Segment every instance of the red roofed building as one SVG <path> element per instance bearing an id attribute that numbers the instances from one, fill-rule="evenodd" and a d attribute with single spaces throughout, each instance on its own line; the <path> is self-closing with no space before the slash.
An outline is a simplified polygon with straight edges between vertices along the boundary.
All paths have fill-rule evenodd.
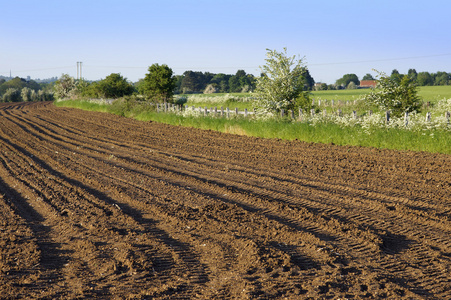
<path id="1" fill-rule="evenodd" d="M 377 81 L 375 80 L 361 80 L 360 83 L 360 88 L 375 88 L 377 85 Z"/>

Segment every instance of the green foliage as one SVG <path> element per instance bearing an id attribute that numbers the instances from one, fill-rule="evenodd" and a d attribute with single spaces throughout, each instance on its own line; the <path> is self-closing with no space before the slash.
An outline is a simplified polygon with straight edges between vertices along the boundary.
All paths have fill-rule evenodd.
<path id="1" fill-rule="evenodd" d="M 390 110 L 394 116 L 400 116 L 405 112 L 419 111 L 421 107 L 420 97 L 418 95 L 417 86 L 407 75 L 403 75 L 399 81 L 397 77 L 388 76 L 384 73 L 376 71 L 378 74 L 378 88 L 374 90 L 364 97 L 364 100 L 372 104 L 378 105 L 381 109 Z"/>
<path id="2" fill-rule="evenodd" d="M 21 101 L 21 93 L 19 89 L 15 88 L 8 88 L 5 93 L 4 93 L 2 98 L 2 102 L 17 102 Z"/>
<path id="3" fill-rule="evenodd" d="M 341 86 L 345 88 L 349 85 L 350 82 L 354 82 L 355 83 L 353 84 L 360 85 L 360 82 L 356 74 L 345 74 L 344 76 L 336 81 L 336 85 L 339 86 Z"/>
<path id="4" fill-rule="evenodd" d="M 364 75 L 362 79 L 363 80 L 374 80 L 373 76 L 370 74 L 368 73 Z"/>
<path id="5" fill-rule="evenodd" d="M 99 83 L 95 85 L 96 89 L 101 97 L 108 98 L 117 98 L 133 94 L 134 88 L 132 84 L 128 82 L 126 78 L 122 77 L 119 73 L 112 73 L 104 79 L 99 82 Z"/>
<path id="6" fill-rule="evenodd" d="M 145 77 L 142 83 L 139 87 L 139 92 L 148 98 L 154 101 L 159 102 L 172 102 L 173 94 L 176 87 L 176 79 L 173 75 L 173 70 L 164 64 L 160 66 L 159 64 L 154 64 L 148 68 L 148 72 Z"/>
<path id="7" fill-rule="evenodd" d="M 283 52 L 279 52 L 267 49 L 266 65 L 260 67 L 263 75 L 257 79 L 257 87 L 256 91 L 258 96 L 257 98 L 260 106 L 267 112 L 279 112 L 283 109 L 288 110 L 296 110 L 301 107 L 307 109 L 301 105 L 308 103 L 309 95 L 304 89 L 304 76 L 306 69 L 302 59 L 295 56 L 288 57 L 286 47 Z"/>

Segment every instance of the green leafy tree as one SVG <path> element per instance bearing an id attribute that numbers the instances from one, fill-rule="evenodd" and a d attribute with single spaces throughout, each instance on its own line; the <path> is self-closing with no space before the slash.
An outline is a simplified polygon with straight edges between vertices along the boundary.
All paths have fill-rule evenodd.
<path id="1" fill-rule="evenodd" d="M 145 77 L 142 84 L 140 86 L 139 92 L 154 101 L 162 102 L 166 101 L 169 102 L 173 102 L 173 97 L 174 91 L 176 87 L 176 79 L 173 75 L 173 71 L 165 64 L 161 65 L 157 64 L 154 64 L 149 67 L 148 72 Z"/>
<path id="2" fill-rule="evenodd" d="M 417 86 L 413 80 L 407 75 L 402 75 L 400 82 L 395 78 L 389 77 L 384 73 L 376 71 L 378 74 L 377 84 L 378 83 L 377 88 L 372 90 L 370 94 L 367 95 L 363 98 L 368 102 L 377 105 L 386 110 L 391 110 L 392 114 L 399 117 L 405 112 L 419 111 L 421 107 L 421 100 L 418 94 Z"/>
<path id="3" fill-rule="evenodd" d="M 449 74 L 445 72 L 437 72 L 434 77 L 434 85 L 448 85 L 451 79 L 450 74 Z"/>
<path id="4" fill-rule="evenodd" d="M 19 89 L 15 88 L 8 88 L 4 94 L 2 98 L 2 101 L 5 102 L 20 102 L 21 100 L 21 92 Z"/>
<path id="5" fill-rule="evenodd" d="M 122 77 L 119 73 L 112 73 L 104 79 L 99 82 L 96 88 L 98 90 L 100 97 L 111 98 L 119 98 L 124 96 L 133 94 L 134 88 L 132 84 L 128 82 L 126 78 Z"/>
<path id="6" fill-rule="evenodd" d="M 396 69 L 393 69 L 391 74 L 390 77 L 392 79 L 398 82 L 399 83 L 401 82 L 403 75 L 399 73 L 400 72 Z"/>
<path id="7" fill-rule="evenodd" d="M 360 82 L 356 74 L 345 74 L 344 76 L 336 81 L 336 85 L 339 86 L 341 86 L 345 88 L 348 86 L 351 81 L 355 83 L 353 84 L 360 85 Z"/>
<path id="8" fill-rule="evenodd" d="M 282 109 L 288 110 L 291 109 L 295 110 L 301 107 L 305 109 L 311 105 L 309 97 L 309 93 L 304 91 L 304 76 L 306 68 L 302 58 L 298 58 L 295 56 L 288 57 L 286 47 L 281 53 L 274 50 L 267 49 L 266 65 L 260 67 L 263 74 L 257 80 L 257 86 L 256 91 L 258 96 L 258 100 L 261 107 L 268 112 L 278 112 Z"/>
<path id="9" fill-rule="evenodd" d="M 231 75 L 229 75 L 222 73 L 221 73 L 214 75 L 214 76 L 209 83 L 216 84 L 219 90 L 218 91 L 218 92 L 223 93 L 229 92 L 229 81 L 231 77 Z"/>
<path id="10" fill-rule="evenodd" d="M 308 69 L 304 69 L 304 73 L 302 75 L 304 79 L 303 78 L 304 89 L 309 91 L 313 90 L 315 84 L 315 80 L 313 78 L 310 74 Z"/>
<path id="11" fill-rule="evenodd" d="M 418 75 L 416 70 L 414 69 L 409 69 L 408 72 L 408 74 L 407 74 L 409 77 L 410 78 L 414 81 L 418 80 L 417 79 L 417 75 Z"/>
<path id="12" fill-rule="evenodd" d="M 370 74 L 368 73 L 364 75 L 362 79 L 363 80 L 374 80 L 374 77 Z"/>
<path id="13" fill-rule="evenodd" d="M 417 76 L 417 82 L 419 86 L 431 86 L 435 83 L 434 82 L 433 78 L 429 72 L 419 72 Z"/>

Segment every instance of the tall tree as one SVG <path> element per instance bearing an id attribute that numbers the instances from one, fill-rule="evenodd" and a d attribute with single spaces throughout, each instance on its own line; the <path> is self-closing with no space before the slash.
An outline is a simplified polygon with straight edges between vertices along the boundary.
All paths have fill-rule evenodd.
<path id="1" fill-rule="evenodd" d="M 141 86 L 140 92 L 144 95 L 151 99 L 155 101 L 164 102 L 173 102 L 173 96 L 176 85 L 176 80 L 173 74 L 172 69 L 165 64 L 161 65 L 157 64 L 152 64 L 154 65 L 150 66 Z"/>
<path id="2" fill-rule="evenodd" d="M 310 74 L 308 69 L 306 68 L 302 74 L 303 78 L 304 89 L 307 90 L 313 90 L 314 84 L 315 86 L 315 81 L 311 75 Z"/>
<path id="3" fill-rule="evenodd" d="M 409 77 L 410 78 L 414 81 L 418 80 L 417 79 L 417 75 L 418 75 L 416 70 L 414 69 L 409 69 L 407 74 Z"/>

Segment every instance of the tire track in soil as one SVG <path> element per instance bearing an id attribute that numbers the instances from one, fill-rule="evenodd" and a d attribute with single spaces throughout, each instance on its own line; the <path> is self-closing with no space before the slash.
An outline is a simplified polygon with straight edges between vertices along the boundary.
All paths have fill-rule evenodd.
<path id="1" fill-rule="evenodd" d="M 360 177 L 348 172 L 335 174 L 324 172 L 341 170 L 329 162 L 349 148 L 332 147 L 334 155 L 322 154 L 328 147 L 272 141 L 262 143 L 257 139 L 237 137 L 208 132 L 209 140 L 200 136 L 200 131 L 176 128 L 181 134 L 169 134 L 170 126 L 138 123 L 133 121 L 70 110 L 60 110 L 48 106 L 24 106 L 20 109 L 11 109 L 0 114 L 24 130 L 19 143 L 27 145 L 35 156 L 57 168 L 62 181 L 81 186 L 101 203 L 110 197 L 106 206 L 119 205 L 138 226 L 165 219 L 164 234 L 178 237 L 198 253 L 187 253 L 187 257 L 194 257 L 203 262 L 208 274 L 193 295 L 207 298 L 212 295 L 235 298 L 276 296 L 333 297 L 356 295 L 361 297 L 422 298 L 447 298 L 450 294 L 449 215 L 448 178 L 442 176 L 449 170 L 449 157 L 439 156 L 448 165 L 429 172 L 426 179 L 443 185 L 445 191 L 434 192 L 424 176 L 405 169 L 413 167 L 404 161 L 395 166 L 407 175 L 418 187 L 411 189 L 413 183 L 406 181 L 407 189 L 400 184 L 386 185 L 387 179 L 379 175 L 368 184 L 360 178 L 368 179 L 365 163 L 382 169 L 380 158 L 364 149 L 353 149 L 349 156 L 364 161 L 358 166 L 353 166 L 354 160 L 347 162 L 353 171 L 360 171 Z M 305 167 L 310 173 L 301 173 L 299 167 L 309 161 L 298 162 L 278 153 L 292 154 L 288 146 L 297 148 L 310 159 L 332 157 L 319 163 L 319 168 Z M 259 155 L 231 146 L 245 140 L 244 148 L 257 148 Z M 174 292 L 169 288 L 153 295 L 163 298 Z M 213 254 L 225 259 L 222 265 L 209 256 Z M 127 128 L 133 128 L 134 134 L 127 138 Z M 267 167 L 258 156 L 269 159 Z M 402 153 L 389 152 L 402 160 Z M 427 156 L 420 164 L 431 164 Z M 88 126 L 78 123 L 86 117 Z M 114 124 L 122 124 L 120 130 L 113 129 Z M 76 148 L 77 142 L 88 147 Z M 241 278 L 246 284 L 237 285 Z"/>
<path id="2" fill-rule="evenodd" d="M 186 265 L 183 270 L 177 270 L 178 273 L 189 272 L 194 274 L 188 275 L 184 274 L 189 277 L 189 283 L 200 283 L 205 280 L 204 277 L 206 276 L 202 270 L 197 270 L 196 264 L 198 263 L 194 255 L 187 256 L 186 253 L 190 253 L 185 245 L 173 239 L 168 235 L 162 231 L 155 228 L 146 229 L 154 234 L 153 238 L 159 238 L 172 249 L 170 250 L 177 253 L 172 253 L 172 256 L 180 256 Z M 74 180 L 66 177 L 60 173 L 51 168 L 44 162 L 36 158 L 33 158 L 34 163 L 42 167 L 46 171 L 70 184 L 93 194 L 103 201 L 107 202 L 112 206 L 119 208 L 119 206 L 106 196 L 100 192 L 93 190 Z M 67 209 L 61 210 L 64 208 L 64 204 L 60 205 L 51 204 L 55 211 L 56 210 L 61 209 L 55 213 L 68 216 L 66 215 L 71 215 L 75 212 L 68 213 Z M 179 292 L 183 292 L 185 290 L 189 290 L 188 284 L 181 285 L 178 287 L 173 284 L 169 287 L 165 288 Z M 26 157 L 33 157 L 35 156 L 16 145 L 12 146 Z M 139 214 L 130 208 L 125 208 L 123 204 L 120 211 L 127 211 L 128 214 L 137 216 Z M 122 234 L 127 230 L 117 228 L 112 228 Z M 144 220 L 148 227 L 154 222 L 150 220 Z M 168 268 L 159 262 L 157 265 L 164 269 Z M 110 216 L 111 212 L 106 209 L 106 214 Z M 19 170 L 12 176 L 20 174 Z M 161 259 L 161 261 L 169 261 L 169 259 Z M 154 272 L 158 266 L 152 268 Z M 9 168 L 11 171 L 18 168 Z M 99 207 L 98 203 L 95 208 Z M 154 288 L 157 290 L 162 288 Z M 36 186 L 31 187 L 36 189 Z M 18 164 L 17 167 L 21 167 Z M 24 182 L 28 182 L 25 179 Z M 178 288 L 181 291 L 177 291 Z M 178 296 L 184 296 L 182 294 Z"/>

